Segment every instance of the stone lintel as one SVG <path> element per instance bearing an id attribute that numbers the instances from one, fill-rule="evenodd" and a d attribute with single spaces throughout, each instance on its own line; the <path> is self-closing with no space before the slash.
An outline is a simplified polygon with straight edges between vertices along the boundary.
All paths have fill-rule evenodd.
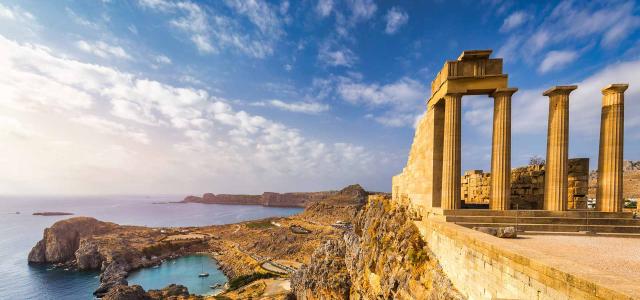
<path id="1" fill-rule="evenodd" d="M 506 95 L 510 96 L 514 94 L 514 93 L 518 91 L 518 88 L 497 88 L 491 95 L 494 97 L 498 95 Z"/>
<path id="2" fill-rule="evenodd" d="M 547 90 L 543 93 L 543 96 L 551 96 L 559 94 L 563 94 L 567 95 L 577 88 L 577 85 L 568 85 L 566 86 L 555 86 Z"/>
<path id="3" fill-rule="evenodd" d="M 611 84 L 601 90 L 603 95 L 614 93 L 622 93 L 628 89 L 629 85 L 630 84 Z"/>
<path id="4" fill-rule="evenodd" d="M 493 51 L 489 49 L 486 50 L 466 50 L 461 53 L 457 60 L 459 61 L 477 59 L 488 59 Z"/>

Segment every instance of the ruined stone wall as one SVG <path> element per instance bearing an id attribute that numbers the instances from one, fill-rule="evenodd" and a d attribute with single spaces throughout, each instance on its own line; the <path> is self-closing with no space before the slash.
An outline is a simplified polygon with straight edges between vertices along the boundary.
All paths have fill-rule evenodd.
<path id="1" fill-rule="evenodd" d="M 544 165 L 530 165 L 512 169 L 511 180 L 511 205 L 514 209 L 517 203 L 519 209 L 542 209 L 544 198 Z M 569 167 L 568 176 L 569 180 L 568 197 L 568 205 L 569 209 L 579 209 L 586 208 L 589 174 L 589 158 L 575 158 L 569 160 Z M 488 204 L 490 193 L 490 182 L 491 178 L 490 173 L 485 173 L 481 170 L 473 170 L 465 172 L 461 179 L 462 185 L 462 199 L 469 204 Z"/>
<path id="2" fill-rule="evenodd" d="M 481 170 L 468 170 L 463 174 L 461 181 L 461 198 L 465 200 L 465 203 L 470 204 L 489 204 L 490 186 L 490 173 L 485 173 Z"/>

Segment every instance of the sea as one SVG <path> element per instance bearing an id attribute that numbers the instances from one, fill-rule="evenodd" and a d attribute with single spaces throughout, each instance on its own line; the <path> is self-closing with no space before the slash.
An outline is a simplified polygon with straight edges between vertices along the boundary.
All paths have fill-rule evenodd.
<path id="1" fill-rule="evenodd" d="M 76 216 L 87 216 L 124 225 L 138 225 L 156 227 L 219 225 L 269 217 L 291 215 L 300 212 L 300 208 L 280 208 L 246 205 L 189 204 L 171 203 L 182 200 L 182 196 L 164 195 L 149 196 L 21 197 L 0 196 L 0 299 L 94 299 L 92 293 L 99 285 L 98 272 L 82 272 L 53 269 L 48 266 L 32 266 L 27 263 L 27 256 L 32 247 L 42 238 L 43 230 L 60 220 Z M 217 262 L 207 256 L 194 255 L 166 262 L 158 268 L 150 268 L 131 273 L 128 279 L 131 284 L 140 284 L 146 289 L 155 289 L 163 287 L 170 283 L 182 284 L 188 287 L 192 293 L 205 294 L 209 292 L 211 284 L 226 282 L 226 278 L 217 268 Z M 32 212 L 53 211 L 74 213 L 74 216 L 33 216 Z M 196 277 L 203 271 L 210 273 L 209 277 L 204 279 Z"/>

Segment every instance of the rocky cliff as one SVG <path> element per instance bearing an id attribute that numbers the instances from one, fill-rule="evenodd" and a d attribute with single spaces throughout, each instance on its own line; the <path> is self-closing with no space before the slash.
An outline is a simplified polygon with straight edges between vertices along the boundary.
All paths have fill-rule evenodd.
<path id="1" fill-rule="evenodd" d="M 183 203 L 227 204 L 252 205 L 259 205 L 277 207 L 305 207 L 311 203 L 315 203 L 332 197 L 339 193 L 339 191 L 324 191 L 320 192 L 301 192 L 283 193 L 265 192 L 260 195 L 242 195 L 205 193 L 202 197 L 194 196 L 188 196 L 184 198 Z"/>
<path id="2" fill-rule="evenodd" d="M 93 218 L 83 217 L 76 217 L 56 222 L 52 227 L 45 229 L 42 240 L 37 243 L 32 249 L 28 257 L 29 263 L 63 263 L 75 258 L 75 253 L 78 249 L 82 239 L 96 235 L 107 233 L 114 229 L 117 225 L 112 223 L 102 222 Z"/>
<path id="3" fill-rule="evenodd" d="M 305 265 L 292 276 L 292 288 L 298 299 L 460 299 L 461 297 L 441 270 L 437 260 L 421 237 L 417 228 L 410 219 L 406 206 L 391 203 L 386 196 L 373 196 L 354 219 L 353 230 L 345 232 L 342 238 L 329 241 L 315 251 L 309 264 Z"/>
<path id="4" fill-rule="evenodd" d="M 204 244 L 196 242 L 182 242 L 178 250 L 161 241 L 167 236 L 161 230 L 137 226 L 123 226 L 86 217 L 75 217 L 59 221 L 44 231 L 43 238 L 32 249 L 28 257 L 28 263 L 50 263 L 80 270 L 101 270 L 100 285 L 94 293 L 99 296 L 103 296 L 112 288 L 121 285 L 127 285 L 126 277 L 129 271 L 142 267 L 156 264 L 166 257 L 203 250 Z M 153 252 L 152 256 L 147 254 Z"/>

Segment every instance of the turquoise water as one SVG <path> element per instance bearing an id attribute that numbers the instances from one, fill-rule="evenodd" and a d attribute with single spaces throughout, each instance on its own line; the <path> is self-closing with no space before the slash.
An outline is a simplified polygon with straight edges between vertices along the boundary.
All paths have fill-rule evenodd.
<path id="1" fill-rule="evenodd" d="M 98 273 L 51 270 L 45 266 L 28 266 L 27 255 L 36 242 L 42 238 L 43 230 L 59 220 L 66 219 L 74 216 L 31 216 L 34 211 L 59 211 L 75 213 L 76 216 L 90 216 L 105 221 L 131 225 L 142 225 L 158 227 L 181 226 L 199 226 L 234 223 L 247 220 L 276 216 L 284 216 L 294 214 L 302 210 L 295 208 L 270 208 L 258 206 L 189 204 L 152 204 L 152 202 L 178 201 L 183 197 L 177 196 L 143 196 L 77 197 L 70 198 L 54 197 L 1 197 L 0 198 L 0 299 L 93 299 L 92 293 L 98 285 Z M 197 265 L 194 272 L 199 273 L 201 267 Z M 12 214 L 18 211 L 22 214 Z"/>
<path id="2" fill-rule="evenodd" d="M 139 270 L 131 273 L 128 278 L 129 284 L 137 284 L 142 286 L 145 290 L 152 289 L 160 289 L 172 283 L 176 283 L 181 284 L 187 287 L 191 293 L 202 295 L 210 294 L 216 291 L 210 287 L 216 284 L 222 284 L 226 283 L 227 279 L 219 269 L 216 261 L 205 255 L 193 255 L 191 256 L 183 257 L 167 261 L 157 268 L 148 268 Z M 209 277 L 197 277 L 203 271 L 209 273 Z"/>

